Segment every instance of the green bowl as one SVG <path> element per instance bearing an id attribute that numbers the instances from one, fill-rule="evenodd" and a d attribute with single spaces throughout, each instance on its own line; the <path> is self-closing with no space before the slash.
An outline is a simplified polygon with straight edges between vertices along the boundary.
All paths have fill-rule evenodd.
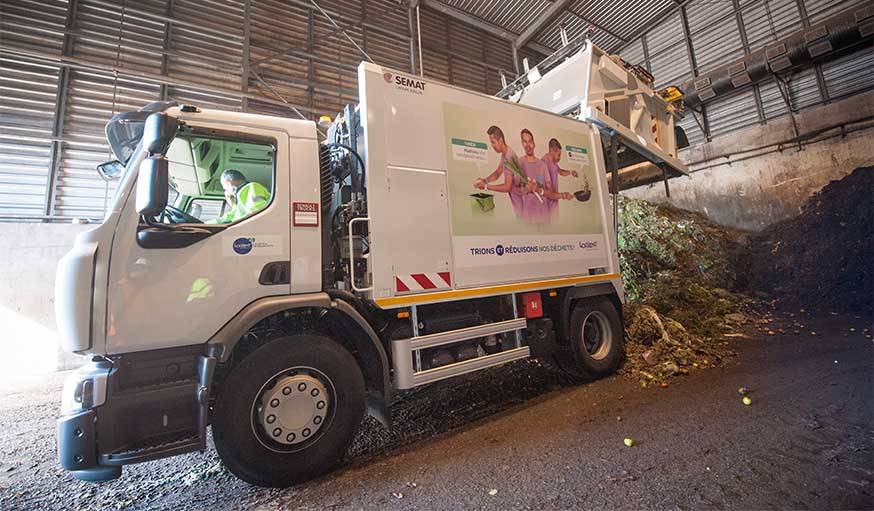
<path id="1" fill-rule="evenodd" d="M 488 212 L 493 210 L 495 206 L 493 194 L 481 193 L 470 194 L 472 201 L 472 209 L 475 211 L 484 212 Z"/>

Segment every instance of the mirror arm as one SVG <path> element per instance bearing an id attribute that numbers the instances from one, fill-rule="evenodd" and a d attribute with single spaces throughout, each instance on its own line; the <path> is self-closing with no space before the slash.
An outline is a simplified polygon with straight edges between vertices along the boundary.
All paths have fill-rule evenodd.
<path id="1" fill-rule="evenodd" d="M 145 215 L 141 215 L 143 222 L 150 227 L 169 231 L 176 230 L 176 226 L 171 224 L 166 224 L 155 221 L 154 217 L 150 217 Z"/>

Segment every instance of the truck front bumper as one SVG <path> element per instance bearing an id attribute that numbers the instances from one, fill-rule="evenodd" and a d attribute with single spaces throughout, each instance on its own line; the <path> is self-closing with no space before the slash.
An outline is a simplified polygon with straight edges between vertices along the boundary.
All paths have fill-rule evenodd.
<path id="1" fill-rule="evenodd" d="M 193 451 L 205 449 L 208 417 L 209 389 L 217 359 L 203 354 L 203 346 L 184 347 L 114 356 L 112 361 L 98 357 L 67 378 L 63 391 L 61 416 L 58 420 L 57 442 L 60 465 L 76 478 L 88 481 L 104 481 L 120 477 L 123 465 L 144 462 Z"/>
<path id="2" fill-rule="evenodd" d="M 88 481 L 105 481 L 120 477 L 122 467 L 100 465 L 98 461 L 97 442 L 97 429 L 98 413 L 106 401 L 109 377 L 112 370 L 112 363 L 101 359 L 96 359 L 68 377 L 65 383 L 62 396 L 62 414 L 58 421 L 57 440 L 59 460 L 62 467 L 71 472 L 74 477 Z"/>
<path id="3" fill-rule="evenodd" d="M 89 410 L 74 415 L 63 417 L 58 420 L 58 453 L 61 466 L 75 477 L 81 480 L 96 482 L 111 480 L 120 477 L 122 470 L 121 466 L 108 466 L 99 464 L 97 458 L 96 432 L 97 414 L 95 410 Z"/>

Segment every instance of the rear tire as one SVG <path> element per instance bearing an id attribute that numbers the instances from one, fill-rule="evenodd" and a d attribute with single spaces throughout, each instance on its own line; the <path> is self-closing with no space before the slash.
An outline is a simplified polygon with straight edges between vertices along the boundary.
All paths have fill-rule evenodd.
<path id="1" fill-rule="evenodd" d="M 341 461 L 363 418 L 365 399 L 364 379 L 356 361 L 344 347 L 329 338 L 316 335 L 296 335 L 272 340 L 252 353 L 231 371 L 216 401 L 212 424 L 214 442 L 221 459 L 231 472 L 248 483 L 268 487 L 286 487 L 312 478 L 327 472 Z"/>
<path id="2" fill-rule="evenodd" d="M 591 298 L 577 301 L 572 310 L 569 323 L 569 346 L 554 355 L 556 364 L 566 374 L 577 380 L 592 378 L 599 378 L 615 373 L 624 358 L 624 334 L 619 314 L 612 302 L 605 298 Z"/>

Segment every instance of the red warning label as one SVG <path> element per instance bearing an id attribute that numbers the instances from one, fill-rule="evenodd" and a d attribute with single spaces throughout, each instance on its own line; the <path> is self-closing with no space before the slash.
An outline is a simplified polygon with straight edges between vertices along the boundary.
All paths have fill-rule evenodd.
<path id="1" fill-rule="evenodd" d="M 293 226 L 314 227 L 319 227 L 319 203 L 297 202 L 293 202 L 292 207 L 292 216 Z"/>

